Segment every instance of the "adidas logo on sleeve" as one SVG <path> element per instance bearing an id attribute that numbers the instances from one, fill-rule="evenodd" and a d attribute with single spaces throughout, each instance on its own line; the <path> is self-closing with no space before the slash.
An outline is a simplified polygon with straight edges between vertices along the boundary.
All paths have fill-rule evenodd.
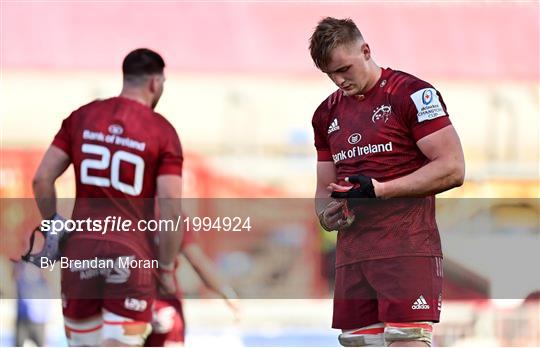
<path id="1" fill-rule="evenodd" d="M 420 296 L 413 304 L 411 308 L 414 310 L 417 310 L 430 309 L 430 308 L 422 294 Z"/>
<path id="2" fill-rule="evenodd" d="M 328 134 L 329 134 L 340 129 L 337 118 L 334 118 L 334 119 L 330 125 L 328 129 Z"/>

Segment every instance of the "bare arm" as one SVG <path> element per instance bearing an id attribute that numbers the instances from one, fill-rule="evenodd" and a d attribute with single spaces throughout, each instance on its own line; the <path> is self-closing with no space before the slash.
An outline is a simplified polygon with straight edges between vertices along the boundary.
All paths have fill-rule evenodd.
<path id="1" fill-rule="evenodd" d="M 161 175 L 157 177 L 157 194 L 160 213 L 160 219 L 165 220 L 171 220 L 176 221 L 181 214 L 181 202 L 180 200 L 182 192 L 182 177 L 178 175 Z M 172 265 L 178 253 L 183 235 L 182 230 L 172 230 L 164 229 L 159 231 L 159 260 L 160 264 L 168 265 Z"/>
<path id="2" fill-rule="evenodd" d="M 55 182 L 60 175 L 67 169 L 70 164 L 70 158 L 66 153 L 56 146 L 50 146 L 46 152 L 37 170 L 32 182 L 34 195 L 36 203 L 43 218 L 48 218 L 57 212 L 57 202 L 56 197 Z"/>
<path id="3" fill-rule="evenodd" d="M 315 205 L 317 215 L 318 214 L 323 211 L 330 201 L 328 187 L 330 183 L 336 182 L 336 172 L 334 163 L 330 161 L 317 161 L 317 183 L 315 195 L 316 200 Z"/>
<path id="4" fill-rule="evenodd" d="M 231 286 L 225 284 L 219 275 L 213 263 L 202 250 L 198 244 L 188 244 L 182 251 L 189 262 L 202 280 L 206 287 L 220 295 L 226 302 L 229 308 L 232 310 L 237 321 L 240 317 L 240 309 L 236 294 Z"/>
<path id="5" fill-rule="evenodd" d="M 463 152 L 459 138 L 453 126 L 450 125 L 418 140 L 417 145 L 425 156 L 429 159 L 429 163 L 410 174 L 397 179 L 382 183 L 373 180 L 376 196 L 383 198 L 424 196 L 439 193 L 462 185 L 464 180 L 465 166 Z"/>
<path id="6" fill-rule="evenodd" d="M 198 244 L 188 244 L 182 251 L 182 252 L 202 280 L 206 287 L 215 292 L 225 299 L 236 296 L 229 291 L 230 287 L 224 284 L 213 263 L 204 253 Z"/>

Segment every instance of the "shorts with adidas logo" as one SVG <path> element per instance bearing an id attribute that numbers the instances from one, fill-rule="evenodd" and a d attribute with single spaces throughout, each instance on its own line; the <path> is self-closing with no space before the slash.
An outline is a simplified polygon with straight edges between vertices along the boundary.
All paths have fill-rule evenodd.
<path id="1" fill-rule="evenodd" d="M 336 267 L 333 321 L 332 327 L 338 329 L 353 329 L 381 322 L 439 321 L 442 297 L 442 258 L 425 256 L 407 256 L 365 261 Z"/>

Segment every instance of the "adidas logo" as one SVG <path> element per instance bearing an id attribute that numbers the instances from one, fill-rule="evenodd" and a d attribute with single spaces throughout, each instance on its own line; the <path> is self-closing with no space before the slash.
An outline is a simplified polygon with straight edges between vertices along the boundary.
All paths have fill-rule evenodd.
<path id="1" fill-rule="evenodd" d="M 334 119 L 330 125 L 328 129 L 328 134 L 329 134 L 340 129 L 337 118 L 334 118 Z"/>
<path id="2" fill-rule="evenodd" d="M 430 309 L 430 308 L 422 294 L 413 304 L 411 308 L 414 310 Z"/>

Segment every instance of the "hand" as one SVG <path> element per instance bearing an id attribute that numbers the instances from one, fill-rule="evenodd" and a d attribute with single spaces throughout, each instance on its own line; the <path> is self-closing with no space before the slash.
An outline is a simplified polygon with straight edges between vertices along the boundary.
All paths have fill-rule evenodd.
<path id="1" fill-rule="evenodd" d="M 328 231 L 331 231 L 348 228 L 354 222 L 355 216 L 349 212 L 346 201 L 331 201 L 318 215 L 320 223 L 323 228 Z"/>
<path id="2" fill-rule="evenodd" d="M 232 312 L 234 319 L 234 323 L 239 323 L 241 319 L 241 314 L 240 303 L 238 299 L 232 299 L 229 298 L 225 299 L 227 305 Z"/>
<path id="3" fill-rule="evenodd" d="M 162 272 L 159 275 L 159 290 L 162 295 L 170 296 L 171 295 L 175 295 L 177 291 L 177 288 L 176 279 L 174 275 L 170 273 L 166 273 Z"/>
<path id="4" fill-rule="evenodd" d="M 70 234 L 63 228 L 58 228 L 63 225 L 64 227 L 65 219 L 56 213 L 48 219 L 50 225 L 45 225 L 41 224 L 35 228 L 30 237 L 29 248 L 26 254 L 21 256 L 21 260 L 34 264 L 39 267 L 41 267 L 41 262 L 42 258 L 46 258 L 50 261 L 54 261 L 60 259 L 60 244 Z M 33 253 L 34 249 L 39 247 L 39 245 L 42 245 L 42 249 Z"/>
<path id="5" fill-rule="evenodd" d="M 178 285 L 175 272 L 174 264 L 168 265 L 160 264 L 160 268 L 158 278 L 158 285 L 160 294 L 164 296 L 169 297 L 172 295 L 176 295 L 178 291 Z"/>
<path id="6" fill-rule="evenodd" d="M 226 285 L 221 288 L 220 293 L 229 308 L 232 312 L 234 317 L 234 321 L 239 324 L 240 318 L 240 303 L 236 292 L 231 286 L 227 285 Z"/>
<path id="7" fill-rule="evenodd" d="M 354 185 L 352 186 L 348 186 L 338 185 L 334 183 L 329 184 L 332 190 L 331 197 L 341 199 L 346 199 L 348 200 L 358 198 L 377 198 L 375 191 L 374 183 L 377 181 L 365 175 L 360 174 L 348 177 L 344 180 Z"/>

